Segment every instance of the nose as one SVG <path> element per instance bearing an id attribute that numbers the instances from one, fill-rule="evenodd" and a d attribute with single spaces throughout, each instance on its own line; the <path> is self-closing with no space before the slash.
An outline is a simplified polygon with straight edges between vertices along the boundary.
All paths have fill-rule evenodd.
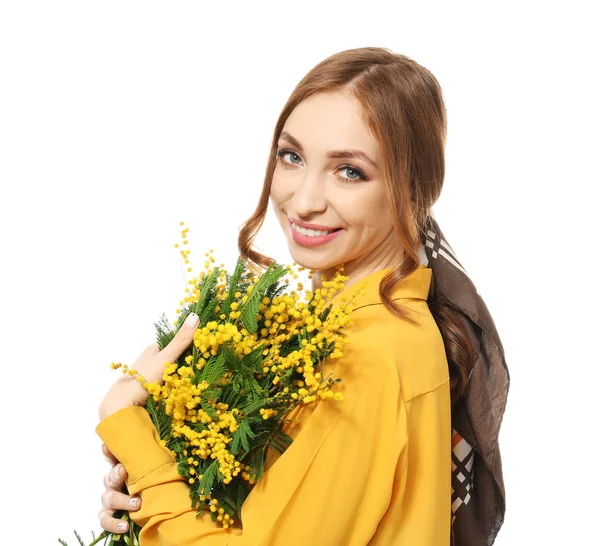
<path id="1" fill-rule="evenodd" d="M 307 168 L 304 175 L 299 182 L 296 188 L 293 199 L 293 204 L 294 212 L 300 217 L 309 217 L 311 214 L 323 212 L 327 209 L 327 201 L 325 193 L 325 180 L 321 178 L 317 172 L 311 172 Z"/>

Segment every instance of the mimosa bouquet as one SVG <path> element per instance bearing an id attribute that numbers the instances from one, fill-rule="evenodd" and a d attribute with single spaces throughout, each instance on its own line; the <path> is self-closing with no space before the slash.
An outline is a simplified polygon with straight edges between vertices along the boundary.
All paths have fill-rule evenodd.
<path id="1" fill-rule="evenodd" d="M 241 508 L 253 485 L 262 477 L 267 450 L 271 448 L 283 453 L 293 439 L 282 430 L 291 412 L 301 404 L 310 404 L 322 399 L 343 400 L 342 394 L 333 390 L 338 379 L 324 373 L 324 360 L 339 358 L 346 341 L 341 332 L 351 319 L 347 307 L 353 300 L 342 297 L 342 304 L 334 307 L 329 300 L 342 289 L 346 280 L 340 267 L 332 280 L 322 279 L 322 288 L 313 291 L 304 290 L 293 267 L 273 264 L 261 274 L 254 272 L 239 259 L 232 274 L 215 265 L 211 250 L 206 256 L 205 270 L 196 278 L 189 281 L 173 327 L 164 315 L 156 324 L 157 342 L 161 350 L 171 341 L 189 313 L 194 312 L 201 318 L 192 346 L 175 362 L 165 364 L 162 384 L 148 382 L 133 369 L 119 363 L 111 366 L 138 378 L 149 394 L 146 407 L 159 433 L 162 442 L 174 455 L 178 463 L 178 472 L 188 483 L 192 509 L 210 510 L 213 520 L 227 528 L 240 518 Z M 89 545 L 105 540 L 109 545 L 122 544 L 133 546 L 139 544 L 139 527 L 124 513 L 115 515 L 129 522 L 129 531 L 123 535 L 104 532 Z M 189 250 L 181 249 L 184 264 L 189 264 Z M 187 227 L 182 231 L 183 245 L 187 244 Z M 76 532 L 79 543 L 85 545 Z M 289 285 L 297 281 L 295 289 Z"/>

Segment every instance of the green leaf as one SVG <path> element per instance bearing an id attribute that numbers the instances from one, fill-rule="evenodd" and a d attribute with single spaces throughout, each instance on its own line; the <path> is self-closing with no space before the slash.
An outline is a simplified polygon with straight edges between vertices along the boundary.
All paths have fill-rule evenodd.
<path id="1" fill-rule="evenodd" d="M 164 402 L 160 399 L 157 403 L 151 395 L 149 397 L 146 403 L 146 408 L 159 434 L 160 439 L 168 442 L 171 438 L 171 417 L 166 412 L 166 408 Z"/>
<path id="2" fill-rule="evenodd" d="M 177 468 L 178 474 L 184 477 L 189 477 L 187 470 L 189 467 L 187 460 L 182 460 L 178 462 Z"/>
<path id="3" fill-rule="evenodd" d="M 82 538 L 81 537 L 77 532 L 78 531 L 74 531 L 74 533 L 77 539 L 80 546 L 85 546 L 85 544 Z"/>
<path id="4" fill-rule="evenodd" d="M 235 513 L 236 509 L 236 505 L 233 499 L 229 496 L 223 496 L 218 499 L 220 500 L 219 501 L 220 505 L 224 508 L 225 512 L 229 514 L 231 516 Z"/>
<path id="5" fill-rule="evenodd" d="M 245 431 L 245 432 L 250 438 L 254 438 L 257 436 L 256 435 L 252 430 L 249 424 L 248 420 L 243 420 L 241 424 L 241 426 Z"/>
<path id="6" fill-rule="evenodd" d="M 214 400 L 219 401 L 222 395 L 222 389 L 219 388 L 209 387 L 201 393 L 201 397 L 206 400 Z"/>
<path id="7" fill-rule="evenodd" d="M 211 362 L 212 358 L 205 364 L 200 373 L 199 381 L 205 381 L 211 385 L 215 384 L 223 377 L 226 372 L 225 360 L 225 356 L 223 352 L 219 352 L 215 360 Z"/>
<path id="8" fill-rule="evenodd" d="M 225 345 L 221 347 L 221 353 L 223 356 L 225 364 L 228 370 L 238 373 L 242 371 L 242 360 L 227 346 Z"/>
<path id="9" fill-rule="evenodd" d="M 262 294 L 258 291 L 253 291 L 250 295 L 242 308 L 241 317 L 244 326 L 250 333 L 255 334 L 258 328 L 257 317 Z"/>
<path id="10" fill-rule="evenodd" d="M 239 450 L 239 444 L 241 443 L 243 451 L 242 459 L 251 449 L 249 442 L 249 439 L 253 439 L 256 438 L 256 434 L 253 432 L 247 419 L 243 419 L 239 424 L 238 428 L 234 436 L 232 444 L 232 452 L 237 453 Z"/>
<path id="11" fill-rule="evenodd" d="M 263 389 L 259 384 L 255 378 L 253 374 L 245 374 L 245 380 L 247 386 L 255 396 L 262 398 L 265 393 Z"/>
<path id="12" fill-rule="evenodd" d="M 258 410 L 267 406 L 271 404 L 272 400 L 268 398 L 261 398 L 254 400 L 250 401 L 247 405 L 241 408 L 241 412 L 246 415 L 250 415 L 257 412 Z"/>
<path id="13" fill-rule="evenodd" d="M 92 531 L 93 541 L 87 546 L 93 546 L 97 545 L 100 541 L 104 540 L 104 541 L 105 546 L 106 544 L 109 539 L 110 541 L 113 534 L 105 530 L 96 538 L 94 533 Z"/>
<path id="14" fill-rule="evenodd" d="M 279 283 L 275 283 L 272 285 L 266 290 L 265 295 L 271 299 L 269 300 L 272 300 L 283 293 L 286 289 L 286 285 L 285 283 L 277 284 Z"/>
<path id="15" fill-rule="evenodd" d="M 268 288 L 274 284 L 287 273 L 287 269 L 283 266 L 279 265 L 274 262 L 261 276 L 254 286 L 253 290 L 248 296 L 240 311 L 242 321 L 246 329 L 251 333 L 256 333 L 258 328 L 257 319 L 260 304 Z"/>
<path id="16" fill-rule="evenodd" d="M 222 307 L 221 312 L 229 316 L 231 305 L 235 298 L 234 297 L 237 290 L 238 284 L 242 276 L 243 270 L 244 272 L 245 265 L 242 259 L 238 258 L 234 272 L 230 279 L 227 297 Z"/>
<path id="17" fill-rule="evenodd" d="M 216 298 L 214 298 L 207 303 L 205 308 L 202 312 L 200 316 L 200 325 L 204 325 L 212 319 L 214 318 L 213 315 L 218 302 Z"/>
<path id="18" fill-rule="evenodd" d="M 239 395 L 241 392 L 243 388 L 243 375 L 238 373 L 233 376 L 231 381 L 230 384 L 230 389 L 234 394 Z"/>
<path id="19" fill-rule="evenodd" d="M 231 452 L 235 455 L 239 454 L 240 444 L 241 444 L 245 452 L 249 451 L 248 437 L 247 432 L 244 426 L 245 420 L 242 420 L 233 436 L 233 439 L 231 445 Z"/>
<path id="20" fill-rule="evenodd" d="M 264 472 L 264 451 L 261 449 L 256 449 L 254 452 L 249 465 L 250 467 L 250 475 L 257 481 L 261 478 Z"/>
<path id="21" fill-rule="evenodd" d="M 198 482 L 197 491 L 201 494 L 210 494 L 212 488 L 217 475 L 218 465 L 218 461 L 214 461 L 203 471 L 203 478 Z"/>
<path id="22" fill-rule="evenodd" d="M 236 510 L 237 514 L 241 516 L 241 512 L 242 506 L 249 492 L 248 486 L 246 484 L 243 480 L 240 480 L 237 487 L 236 496 Z"/>
<path id="23" fill-rule="evenodd" d="M 244 399 L 245 395 L 242 390 L 243 388 L 243 375 L 240 373 L 235 373 L 227 384 L 223 386 L 223 392 L 221 401 L 231 407 L 240 407 L 240 400 Z"/>
<path id="24" fill-rule="evenodd" d="M 273 448 L 281 454 L 292 444 L 293 440 L 294 439 L 284 432 L 280 427 L 276 427 L 273 431 L 268 443 L 270 445 L 268 446 Z"/>
<path id="25" fill-rule="evenodd" d="M 164 312 L 159 319 L 159 321 L 154 324 L 156 331 L 157 339 L 157 343 L 160 349 L 161 350 L 168 345 L 173 338 L 175 334 Z"/>
<path id="26" fill-rule="evenodd" d="M 219 417 L 214 407 L 205 400 L 201 399 L 200 403 L 202 408 L 213 420 L 218 421 Z"/>
<path id="27" fill-rule="evenodd" d="M 258 373 L 262 372 L 262 364 L 263 362 L 262 353 L 265 347 L 261 344 L 253 349 L 253 350 L 242 358 L 241 364 L 251 372 L 254 373 Z"/>
<path id="28" fill-rule="evenodd" d="M 214 296 L 213 292 L 218 280 L 220 273 L 221 272 L 219 268 L 215 268 L 207 277 L 205 277 L 200 286 L 200 293 L 198 301 L 195 306 L 195 311 L 200 317 L 204 311 L 209 295 Z"/>
<path id="29" fill-rule="evenodd" d="M 322 322 L 326 321 L 332 309 L 332 305 L 328 305 L 322 312 L 319 317 L 319 318 Z"/>
<path id="30" fill-rule="evenodd" d="M 242 431 L 240 435 L 240 439 L 244 452 L 247 453 L 249 452 L 250 448 L 247 435 L 243 429 L 241 429 Z"/>

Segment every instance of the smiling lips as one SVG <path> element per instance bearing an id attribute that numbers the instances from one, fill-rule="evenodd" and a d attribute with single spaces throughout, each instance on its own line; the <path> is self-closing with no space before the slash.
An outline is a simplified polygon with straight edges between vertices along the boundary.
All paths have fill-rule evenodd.
<path id="1" fill-rule="evenodd" d="M 288 219 L 289 225 L 293 240 L 298 244 L 302 246 L 320 246 L 334 239 L 343 230 L 340 228 L 329 229 L 325 226 L 320 226 L 308 224 L 300 225 L 302 223 Z"/>

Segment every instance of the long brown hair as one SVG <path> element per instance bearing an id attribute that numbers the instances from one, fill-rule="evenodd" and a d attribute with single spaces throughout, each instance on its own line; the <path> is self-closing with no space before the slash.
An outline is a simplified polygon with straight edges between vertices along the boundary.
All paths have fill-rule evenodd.
<path id="1" fill-rule="evenodd" d="M 261 196 L 254 212 L 241 228 L 238 240 L 239 253 L 248 262 L 260 267 L 267 267 L 273 260 L 252 249 L 253 242 L 264 221 L 268 206 L 272 178 L 276 166 L 278 141 L 286 121 L 296 106 L 312 95 L 323 92 L 350 91 L 362 105 L 365 122 L 379 142 L 382 152 L 382 177 L 386 184 L 390 205 L 393 211 L 395 235 L 403 250 L 403 259 L 380 281 L 379 292 L 383 303 L 395 316 L 414 322 L 403 308 L 391 299 L 391 292 L 395 284 L 417 269 L 420 263 L 418 252 L 420 243 L 425 240 L 427 218 L 442 189 L 445 174 L 446 112 L 440 85 L 432 73 L 411 59 L 386 48 L 364 47 L 339 52 L 330 56 L 318 64 L 299 82 L 286 103 L 276 123 Z M 449 368 L 451 391 L 453 404 L 463 394 L 473 363 L 473 350 L 464 332 L 459 313 L 444 301 L 438 291 L 433 290 L 428 301 L 430 310 L 443 336 Z"/>

